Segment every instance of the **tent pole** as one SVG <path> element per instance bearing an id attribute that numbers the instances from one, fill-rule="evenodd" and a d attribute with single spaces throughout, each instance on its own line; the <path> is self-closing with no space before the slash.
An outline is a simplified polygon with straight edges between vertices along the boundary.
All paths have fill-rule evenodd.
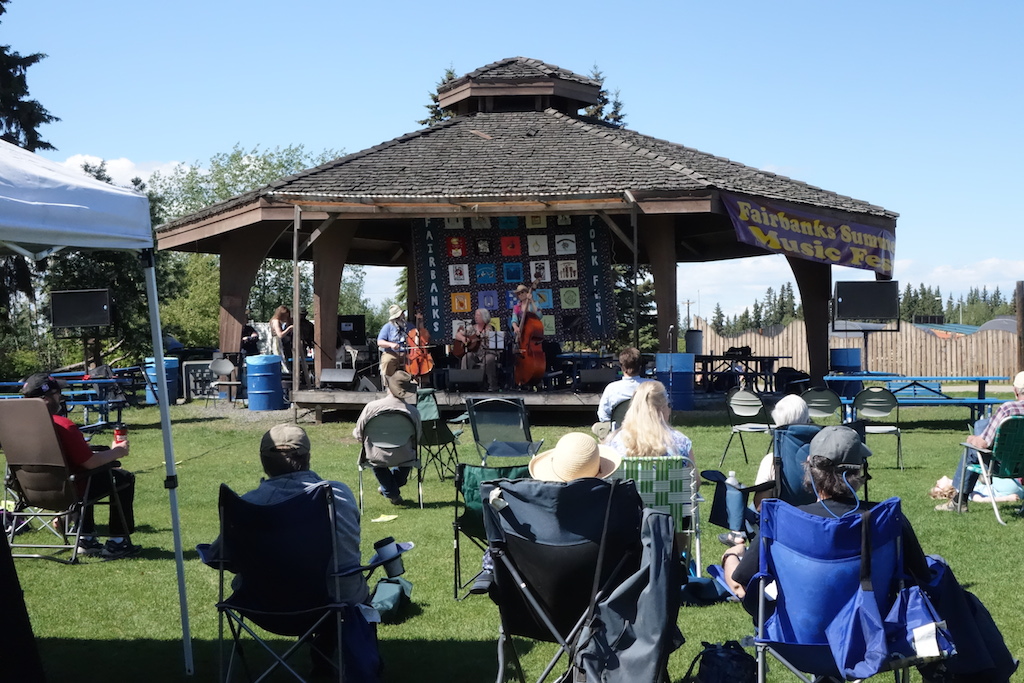
<path id="1" fill-rule="evenodd" d="M 293 418 L 296 423 L 298 410 L 293 394 L 301 388 L 300 368 L 305 366 L 304 357 L 300 357 L 302 339 L 300 301 L 299 252 L 299 236 L 301 224 L 301 207 L 296 205 L 294 211 L 293 234 L 293 285 L 292 346 L 292 386 L 290 399 L 294 408 Z"/>
<path id="2" fill-rule="evenodd" d="M 145 275 L 158 392 L 166 476 L 163 486 L 168 490 L 175 555 L 184 653 L 185 675 L 194 676 L 194 666 L 185 582 L 179 510 L 176 490 L 178 485 L 172 439 L 167 384 L 160 317 L 159 313 L 153 248 L 146 248 L 140 253 Z"/>

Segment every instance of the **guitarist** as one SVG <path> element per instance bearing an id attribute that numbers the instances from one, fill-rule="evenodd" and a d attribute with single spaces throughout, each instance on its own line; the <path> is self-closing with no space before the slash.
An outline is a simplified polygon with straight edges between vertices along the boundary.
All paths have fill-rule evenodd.
<path id="1" fill-rule="evenodd" d="M 455 336 L 455 340 L 464 344 L 465 352 L 461 360 L 461 369 L 473 369 L 482 366 L 487 384 L 488 391 L 498 391 L 498 352 L 495 347 L 496 332 L 490 324 L 491 316 L 487 309 L 479 308 L 474 312 L 474 322 L 468 329 L 464 328 L 459 329 Z"/>

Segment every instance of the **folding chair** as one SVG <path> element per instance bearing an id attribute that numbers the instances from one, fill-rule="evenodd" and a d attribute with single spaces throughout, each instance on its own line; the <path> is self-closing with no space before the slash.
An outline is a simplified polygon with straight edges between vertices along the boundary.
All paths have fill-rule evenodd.
<path id="1" fill-rule="evenodd" d="M 229 402 L 234 404 L 235 395 L 235 391 L 242 386 L 242 382 L 234 379 L 236 370 L 235 366 L 228 358 L 222 358 L 211 361 L 209 368 L 216 378 L 209 386 L 212 391 L 218 393 L 222 387 L 226 389 Z M 208 393 L 207 405 L 209 401 L 209 395 Z M 220 379 L 225 376 L 228 379 Z"/>
<path id="2" fill-rule="evenodd" d="M 83 473 L 72 473 L 63 453 L 45 402 L 39 398 L 0 400 L 0 439 L 10 475 L 6 483 L 15 499 L 12 512 L 13 522 L 7 531 L 9 544 L 12 549 L 54 550 L 51 554 L 11 552 L 14 557 L 47 559 L 69 564 L 77 563 L 79 543 L 82 535 L 81 515 L 87 506 L 99 504 L 114 505 L 121 517 L 122 527 L 127 528 L 119 498 L 111 493 L 126 489 L 127 485 L 117 485 L 112 472 L 120 463 L 115 461 Z M 34 519 L 41 519 L 46 530 L 56 536 L 56 541 L 49 543 L 15 543 L 15 533 Z M 70 557 L 66 559 L 57 555 L 70 550 Z M 68 533 L 73 525 L 76 529 L 72 535 Z"/>
<path id="3" fill-rule="evenodd" d="M 375 415 L 368 420 L 363 431 L 363 446 L 358 463 L 359 503 L 360 510 L 362 514 L 364 501 L 363 470 L 374 466 L 365 460 L 365 453 L 373 447 L 384 450 L 397 449 L 411 443 L 412 453 L 418 453 L 416 425 L 412 417 L 406 412 L 390 410 Z M 389 467 L 414 467 L 417 471 L 418 504 L 423 508 L 422 468 L 420 460 L 416 459 L 401 463 L 392 463 Z"/>
<path id="4" fill-rule="evenodd" d="M 466 589 L 480 575 L 480 563 L 478 559 L 472 577 L 463 582 L 462 554 L 460 536 L 464 536 L 482 552 L 486 549 L 486 537 L 483 518 L 483 502 L 480 495 L 481 482 L 499 479 L 511 479 L 530 478 L 529 470 L 527 465 L 504 467 L 485 467 L 458 463 L 455 472 L 455 498 L 453 528 L 454 536 L 454 572 L 453 595 L 456 600 L 464 599 L 468 594 L 459 597 L 459 592 Z"/>
<path id="5" fill-rule="evenodd" d="M 429 464 L 433 462 L 440 479 L 444 480 L 446 474 L 454 475 L 459 459 L 457 448 L 458 439 L 463 430 L 452 432 L 447 423 L 441 419 L 435 396 L 435 388 L 420 388 L 417 393 L 417 409 L 420 415 L 422 435 L 419 441 L 420 457 L 423 466 L 429 468 Z"/>
<path id="6" fill-rule="evenodd" d="M 801 394 L 808 407 L 811 418 L 824 419 L 830 418 L 842 409 L 842 401 L 838 394 L 830 389 L 829 388 L 809 388 Z"/>
<path id="7" fill-rule="evenodd" d="M 631 404 L 631 399 L 627 399 L 616 404 L 611 411 L 611 415 L 612 431 L 620 428 L 624 420 L 626 414 Z"/>
<path id="8" fill-rule="evenodd" d="M 902 516 L 899 499 L 893 498 L 875 505 L 868 516 L 855 513 L 838 518 L 815 516 L 779 500 L 767 500 L 762 503 L 760 535 L 760 571 L 747 592 L 757 598 L 757 633 L 755 640 L 758 663 L 758 682 L 766 681 L 767 655 L 771 655 L 802 681 L 844 680 L 826 639 L 826 629 L 862 585 L 862 525 L 866 519 L 870 530 L 870 558 L 863 568 L 883 616 L 888 613 L 902 573 L 901 548 Z M 769 615 L 769 591 L 774 595 L 774 611 Z M 907 673 L 904 669 L 895 671 L 897 681 Z"/>
<path id="9" fill-rule="evenodd" d="M 901 431 L 899 427 L 899 402 L 893 393 L 884 387 L 868 387 L 859 392 L 854 398 L 852 406 L 854 415 L 865 423 L 865 433 L 870 434 L 889 434 L 895 436 L 897 441 L 897 464 L 900 469 L 904 469 L 901 440 Z M 880 424 L 874 421 L 888 417 L 895 411 L 895 424 Z"/>
<path id="10" fill-rule="evenodd" d="M 731 432 L 720 462 L 720 467 L 722 466 L 734 436 L 739 435 L 745 462 L 749 462 L 743 438 L 743 433 L 769 433 L 773 427 L 771 417 L 760 397 L 756 394 L 750 391 L 742 389 L 734 389 L 727 397 L 727 409 L 731 425 Z"/>
<path id="11" fill-rule="evenodd" d="M 508 457 L 531 458 L 539 451 L 543 444 L 543 440 L 535 442 L 531 438 L 529 420 L 524 402 L 522 398 L 467 397 L 465 401 L 475 444 L 483 465 L 487 464 L 487 457 Z"/>
<path id="12" fill-rule="evenodd" d="M 672 516 L 676 534 L 687 536 L 687 544 L 684 550 L 685 566 L 694 568 L 694 575 L 699 576 L 702 568 L 700 530 L 700 517 L 698 505 L 697 478 L 693 461 L 684 456 L 663 456 L 647 458 L 623 458 L 619 467 L 611 476 L 616 478 L 633 480 L 645 507 L 662 511 Z"/>
<path id="13" fill-rule="evenodd" d="M 498 683 L 505 681 L 506 649 L 510 650 L 521 681 L 526 682 L 512 636 L 557 643 L 559 648 L 537 681 L 545 680 L 565 653 L 569 658 L 572 680 L 635 681 L 668 680 L 665 666 L 669 653 L 678 646 L 679 564 L 673 546 L 671 517 L 662 512 L 643 508 L 634 484 L 629 481 L 584 478 L 561 484 L 526 479 L 489 481 L 481 485 L 486 533 L 494 566 L 494 584 L 489 595 L 498 607 L 501 621 L 498 644 Z"/>
<path id="14" fill-rule="evenodd" d="M 1012 416 L 1003 421 L 996 430 L 992 449 L 974 449 L 987 457 L 980 457 L 977 464 L 966 465 L 967 451 L 972 447 L 964 442 L 965 452 L 960 465 L 980 474 L 982 482 L 987 485 L 991 485 L 992 477 L 1017 478 L 1024 476 L 1024 416 Z M 996 520 L 1003 525 L 1007 524 L 1001 518 L 995 496 L 991 496 L 991 501 Z M 958 498 L 962 501 L 970 492 L 961 491 Z M 1017 513 L 1024 514 L 1024 504 Z M 961 476 L 962 484 L 967 476 Z"/>
<path id="15" fill-rule="evenodd" d="M 376 648 L 376 637 L 372 626 L 359 622 L 362 618 L 358 607 L 337 601 L 341 593 L 341 578 L 371 569 L 382 561 L 366 567 L 340 567 L 334 518 L 334 497 L 329 481 L 275 504 L 265 505 L 246 502 L 223 483 L 219 492 L 220 550 L 214 558 L 207 544 L 197 547 L 203 562 L 219 570 L 218 602 L 221 681 L 229 681 L 239 665 L 250 680 L 263 680 L 281 667 L 301 682 L 306 680 L 288 660 L 306 643 L 329 662 L 340 682 L 347 665 L 343 660 L 343 638 L 356 631 L 369 638 L 369 647 Z M 256 665 L 246 654 L 242 645 L 250 640 L 269 656 L 269 667 L 255 678 L 249 667 Z M 297 638 L 282 652 L 269 642 L 262 632 Z M 226 597 L 225 577 L 227 572 L 237 574 Z M 232 643 L 229 655 L 226 651 L 224 624 L 228 625 Z"/>

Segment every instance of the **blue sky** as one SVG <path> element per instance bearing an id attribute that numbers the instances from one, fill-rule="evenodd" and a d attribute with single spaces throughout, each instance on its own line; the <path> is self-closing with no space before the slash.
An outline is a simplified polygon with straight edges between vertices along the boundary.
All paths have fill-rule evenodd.
<path id="1" fill-rule="evenodd" d="M 59 149 L 44 156 L 78 165 L 83 156 L 103 158 L 119 181 L 179 162 L 200 163 L 234 146 L 270 148 L 292 144 L 357 151 L 416 129 L 431 90 L 448 65 L 462 73 L 504 57 L 523 54 L 585 74 L 598 64 L 610 88 L 620 90 L 629 128 L 862 199 L 898 212 L 895 279 L 941 287 L 944 296 L 983 286 L 1010 294 L 1016 280 L 1024 280 L 1024 226 L 1015 203 L 1021 198 L 1024 138 L 1021 134 L 1024 2 L 984 2 L 696 2 L 570 3 L 521 1 L 516 3 L 360 3 L 312 0 L 284 3 L 259 0 L 156 3 L 122 1 L 12 0 L 0 21 L 0 42 L 23 54 L 40 51 L 50 56 L 28 72 L 30 93 L 62 121 L 43 128 L 43 135 Z M 680 267 L 679 297 L 696 302 L 690 310 L 709 316 L 717 301 L 732 315 L 792 277 L 780 256 Z M 395 271 L 381 268 L 367 280 L 371 299 L 392 295 Z M 834 280 L 870 278 L 866 271 L 836 267 Z"/>

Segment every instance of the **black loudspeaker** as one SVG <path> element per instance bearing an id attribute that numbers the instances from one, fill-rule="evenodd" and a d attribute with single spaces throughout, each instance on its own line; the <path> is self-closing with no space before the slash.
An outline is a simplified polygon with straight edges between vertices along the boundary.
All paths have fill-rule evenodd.
<path id="1" fill-rule="evenodd" d="M 860 281 L 836 282 L 834 302 L 834 320 L 899 320 L 899 281 L 889 281 Z"/>
<path id="2" fill-rule="evenodd" d="M 581 369 L 579 372 L 579 378 L 578 387 L 580 390 L 601 391 L 610 383 L 618 379 L 618 371 L 611 368 L 598 368 L 596 369 Z"/>
<path id="3" fill-rule="evenodd" d="M 348 388 L 355 383 L 356 370 L 351 368 L 343 369 L 328 368 L 322 370 L 321 374 L 320 383 L 321 388 Z"/>
<path id="4" fill-rule="evenodd" d="M 481 390 L 485 379 L 483 368 L 467 369 L 453 369 L 448 369 L 447 383 L 449 390 L 457 391 L 467 389 L 473 391 Z"/>
<path id="5" fill-rule="evenodd" d="M 105 289 L 55 291 L 51 293 L 51 323 L 54 328 L 63 328 L 109 326 L 112 322 L 110 295 L 109 290 Z"/>
<path id="6" fill-rule="evenodd" d="M 352 346 L 361 346 L 367 343 L 365 315 L 338 315 L 338 331 L 339 339 L 347 339 Z"/>

